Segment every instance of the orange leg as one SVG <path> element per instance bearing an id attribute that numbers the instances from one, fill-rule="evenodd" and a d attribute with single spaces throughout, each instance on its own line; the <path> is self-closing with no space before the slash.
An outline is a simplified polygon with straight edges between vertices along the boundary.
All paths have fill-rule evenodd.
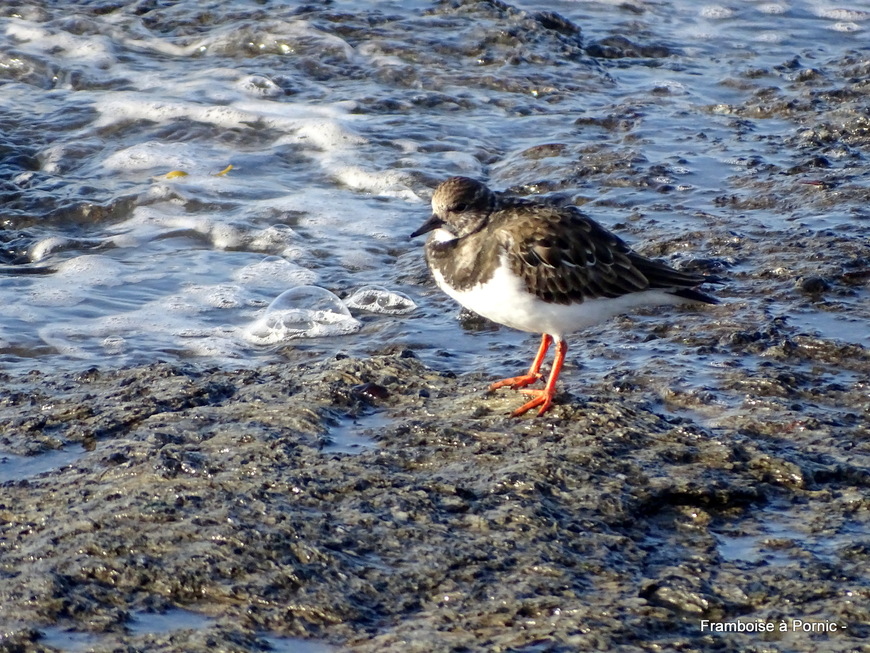
<path id="1" fill-rule="evenodd" d="M 544 358 L 553 339 L 549 334 L 543 334 L 539 350 L 527 374 L 501 380 L 492 384 L 488 390 L 492 391 L 509 385 L 513 389 L 522 388 L 535 382 L 541 378 L 540 369 Z"/>
<path id="2" fill-rule="evenodd" d="M 556 347 L 556 352 L 552 369 L 544 390 L 530 389 L 522 390 L 523 393 L 533 396 L 533 399 L 511 413 L 512 418 L 522 415 L 531 409 L 540 406 L 538 413 L 539 416 L 544 414 L 550 408 L 555 392 L 555 385 L 563 364 L 567 350 L 567 343 L 563 340 L 558 340 Z"/>

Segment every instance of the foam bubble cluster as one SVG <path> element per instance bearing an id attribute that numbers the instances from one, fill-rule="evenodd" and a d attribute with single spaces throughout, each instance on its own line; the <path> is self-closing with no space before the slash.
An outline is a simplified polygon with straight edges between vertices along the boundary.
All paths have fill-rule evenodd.
<path id="1" fill-rule="evenodd" d="M 403 315 L 411 312 L 417 308 L 415 302 L 405 294 L 395 291 L 391 291 L 377 285 L 368 285 L 358 289 L 344 301 L 349 308 L 376 313 L 391 315 Z"/>

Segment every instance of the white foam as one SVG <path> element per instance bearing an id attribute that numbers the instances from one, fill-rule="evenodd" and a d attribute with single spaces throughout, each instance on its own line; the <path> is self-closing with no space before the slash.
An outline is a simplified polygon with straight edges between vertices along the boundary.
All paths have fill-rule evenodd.
<path id="1" fill-rule="evenodd" d="M 863 31 L 864 28 L 854 22 L 838 22 L 829 26 L 828 29 L 838 32 L 847 33 L 852 33 L 856 32 Z"/>
<path id="2" fill-rule="evenodd" d="M 180 294 L 173 294 L 160 297 L 151 302 L 146 303 L 137 310 L 147 313 L 159 313 L 165 316 L 169 320 L 173 320 L 178 316 L 189 317 L 201 314 L 204 310 L 202 298 L 199 294 L 194 295 L 192 290 L 186 293 L 183 289 Z M 197 290 L 202 287 L 196 286 Z"/>
<path id="3" fill-rule="evenodd" d="M 378 195 L 411 199 L 416 199 L 416 194 L 409 188 L 410 180 L 407 174 L 391 171 L 368 171 L 358 166 L 347 166 L 334 169 L 333 175 L 338 182 L 355 190 L 373 193 Z"/>
<path id="4" fill-rule="evenodd" d="M 407 62 L 404 61 L 399 57 L 395 55 L 387 55 L 382 52 L 383 47 L 380 42 L 372 41 L 368 41 L 360 44 L 356 49 L 357 53 L 364 58 L 368 64 L 374 67 L 407 66 Z"/>
<path id="5" fill-rule="evenodd" d="M 98 254 L 85 254 L 60 263 L 57 267 L 56 277 L 65 276 L 69 277 L 77 284 L 91 286 L 116 286 L 122 283 L 120 277 L 125 267 L 114 259 Z"/>
<path id="6" fill-rule="evenodd" d="M 129 351 L 135 342 L 136 348 L 140 348 L 143 340 L 150 340 L 191 355 L 238 357 L 243 353 L 238 343 L 237 328 L 211 327 L 202 322 L 192 322 L 191 317 L 204 312 L 208 304 L 218 295 L 198 292 L 193 287 L 190 293 L 162 298 L 127 313 L 108 315 L 91 319 L 83 319 L 67 324 L 48 324 L 38 330 L 38 337 L 64 355 L 80 359 L 98 358 L 110 352 L 120 356 Z"/>
<path id="7" fill-rule="evenodd" d="M 222 96 L 238 98 L 230 106 L 168 98 L 164 88 L 163 99 L 158 99 L 155 94 L 138 91 L 118 91 L 94 98 L 94 107 L 100 114 L 94 124 L 99 128 L 135 120 L 147 120 L 160 123 L 172 122 L 184 119 L 229 129 L 247 128 L 253 123 L 260 122 L 269 127 L 288 132 L 286 139 L 278 139 L 273 145 L 304 142 L 326 149 L 349 143 L 363 144 L 367 140 L 343 123 L 357 118 L 348 114 L 356 105 L 351 101 L 312 105 L 303 103 L 277 102 L 266 99 L 245 99 L 238 93 Z M 237 81 L 223 80 L 223 86 L 214 86 L 215 80 L 209 78 L 211 92 L 231 93 Z M 184 88 L 184 95 L 190 96 L 190 88 Z"/>
<path id="8" fill-rule="evenodd" d="M 189 172 L 205 164 L 202 154 L 194 146 L 182 143 L 167 143 L 155 141 L 148 141 L 114 152 L 101 163 L 104 168 L 111 171 L 161 169 L 166 172 L 174 170 L 181 170 Z"/>
<path id="9" fill-rule="evenodd" d="M 672 95 L 684 95 L 688 93 L 688 90 L 685 84 L 675 80 L 665 79 L 657 80 L 649 84 L 649 89 L 666 89 Z"/>
<path id="10" fill-rule="evenodd" d="M 218 284 L 208 285 L 188 283 L 182 289 L 180 294 L 168 296 L 157 303 L 165 305 L 167 310 L 174 313 L 192 314 L 199 313 L 211 309 L 234 309 L 244 306 L 247 302 L 247 295 L 241 287 L 233 284 Z"/>
<path id="11" fill-rule="evenodd" d="M 755 39 L 757 42 L 775 44 L 783 42 L 785 40 L 786 34 L 779 32 L 761 32 L 757 34 Z"/>
<path id="12" fill-rule="evenodd" d="M 180 202 L 171 201 L 144 206 L 137 206 L 127 221 L 114 225 L 113 230 L 121 232 L 111 240 L 118 246 L 131 246 L 167 236 L 176 231 L 181 235 L 199 234 L 215 248 L 222 250 L 237 249 L 248 245 L 256 239 L 249 227 L 243 227 L 219 220 L 209 215 L 198 215 L 185 212 Z M 219 178 L 215 178 L 215 183 L 220 183 Z"/>
<path id="13" fill-rule="evenodd" d="M 859 9 L 849 9 L 842 7 L 816 7 L 813 11 L 818 17 L 826 19 L 851 23 L 858 21 L 864 21 L 870 19 L 870 11 Z"/>
<path id="14" fill-rule="evenodd" d="M 245 351 L 238 343 L 239 338 L 235 330 L 228 331 L 222 328 L 217 328 L 205 333 L 200 333 L 190 337 L 185 343 L 185 349 L 190 355 L 225 359 L 240 358 L 245 355 Z M 182 336 L 179 332 L 177 335 Z"/>
<path id="15" fill-rule="evenodd" d="M 288 122 L 273 117 L 271 121 L 275 127 L 288 127 L 294 132 L 276 141 L 276 146 L 284 145 L 289 143 L 307 145 L 315 149 L 326 151 L 345 148 L 350 145 L 360 145 L 365 144 L 367 140 L 347 126 L 333 120 L 303 119 L 305 120 L 292 119 Z"/>
<path id="16" fill-rule="evenodd" d="M 203 232 L 209 236 L 214 247 L 225 250 L 241 247 L 248 240 L 246 231 L 235 225 L 208 220 L 204 223 L 206 228 Z"/>
<path id="17" fill-rule="evenodd" d="M 380 286 L 368 285 L 358 289 L 345 300 L 345 304 L 350 308 L 374 313 L 392 315 L 403 315 L 414 311 L 417 307 L 416 303 L 409 297 L 401 292 L 388 290 Z"/>
<path id="18" fill-rule="evenodd" d="M 149 93 L 116 91 L 103 97 L 96 97 L 94 106 L 100 115 L 93 124 L 98 129 L 131 121 L 147 120 L 159 123 L 171 122 L 183 119 L 215 125 L 228 129 L 239 128 L 252 121 L 256 120 L 258 116 L 249 112 L 226 106 L 216 106 L 180 100 L 160 99 Z"/>
<path id="19" fill-rule="evenodd" d="M 174 57 L 183 58 L 187 58 L 198 53 L 202 53 L 205 47 L 200 41 L 184 44 L 165 38 L 157 38 L 150 36 L 150 33 L 142 34 L 142 38 L 130 38 L 130 31 L 125 29 L 119 36 L 119 40 L 123 39 L 125 45 L 136 49 L 140 49 Z"/>
<path id="20" fill-rule="evenodd" d="M 771 15 L 780 15 L 786 13 L 789 9 L 788 5 L 781 3 L 766 3 L 757 6 L 756 10 L 761 13 Z"/>
<path id="21" fill-rule="evenodd" d="M 281 97 L 284 93 L 283 89 L 270 79 L 262 75 L 250 75 L 242 78 L 234 83 L 234 87 L 246 95 L 254 97 L 272 98 Z"/>
<path id="22" fill-rule="evenodd" d="M 361 148 L 370 142 L 353 125 L 363 117 L 352 113 L 357 104 L 351 100 L 328 103 L 308 103 L 276 102 L 271 99 L 283 94 L 283 90 L 268 78 L 258 75 L 244 75 L 232 70 L 210 71 L 207 85 L 201 78 L 137 80 L 139 87 L 159 82 L 154 92 L 120 91 L 94 97 L 94 106 L 99 115 L 94 124 L 95 129 L 133 121 L 172 122 L 183 120 L 214 125 L 222 129 L 247 129 L 254 123 L 285 133 L 270 144 L 273 150 L 291 145 L 297 147 L 330 177 L 339 183 L 357 191 L 412 200 L 417 199 L 409 176 L 395 170 L 383 170 L 383 163 L 371 165 L 361 153 Z M 203 152 L 200 145 L 153 142 L 135 145 L 110 155 L 104 162 L 106 170 L 180 169 L 191 173 L 205 165 L 215 168 L 218 161 L 222 168 L 231 152 Z M 456 154 L 462 159 L 455 164 L 468 175 L 479 171 L 481 165 L 468 155 Z M 339 39 L 335 39 L 341 51 L 349 46 Z M 419 151 L 419 146 L 406 143 L 408 151 Z M 189 184 L 188 178 L 174 183 Z M 425 153 L 420 163 L 425 166 Z M 196 102 L 185 98 L 197 97 Z M 345 54 L 352 55 L 352 47 Z"/>
<path id="23" fill-rule="evenodd" d="M 71 291 L 61 285 L 44 283 L 34 287 L 26 296 L 27 302 L 34 306 L 53 307 L 66 307 L 73 306 L 80 303 L 86 299 L 85 295 L 79 292 Z"/>
<path id="24" fill-rule="evenodd" d="M 31 304 L 27 295 L 27 290 L 37 281 L 33 278 L 17 279 L 5 277 L 0 279 L 0 303 L 3 307 L 2 316 L 7 319 L 0 323 L 0 331 L 7 331 L 7 336 L 15 339 L 26 335 L 18 324 L 12 323 L 12 328 L 9 330 L 10 320 L 18 321 L 30 324 L 37 323 L 44 319 L 44 311 Z M 29 326 L 25 331 L 30 331 Z"/>
<path id="25" fill-rule="evenodd" d="M 735 13 L 734 10 L 724 6 L 718 5 L 708 5 L 701 8 L 699 12 L 700 16 L 708 19 L 719 20 L 733 17 Z"/>
<path id="26" fill-rule="evenodd" d="M 34 53 L 49 53 L 53 56 L 76 62 L 76 66 L 87 65 L 102 69 L 107 69 L 117 62 L 113 52 L 113 42 L 105 36 L 90 34 L 82 36 L 66 32 L 53 33 L 37 23 L 17 18 L 6 20 L 5 33 L 19 42 L 18 47 Z"/>
<path id="27" fill-rule="evenodd" d="M 185 120 L 218 126 L 222 129 L 248 129 L 251 124 L 257 123 L 285 134 L 271 143 L 273 150 L 291 145 L 299 148 L 328 175 L 340 183 L 356 190 L 412 200 L 416 198 L 407 175 L 393 170 L 383 170 L 364 163 L 360 149 L 369 141 L 351 125 L 360 117 L 350 113 L 356 106 L 351 100 L 327 104 L 276 102 L 265 97 L 251 97 L 251 92 L 238 88 L 256 85 L 253 77 L 239 78 L 233 80 L 220 80 L 225 85 L 203 91 L 217 104 L 171 99 L 165 91 L 162 98 L 150 93 L 124 91 L 95 97 L 94 106 L 99 115 L 94 124 L 95 128 L 105 128 L 116 124 L 144 120 L 162 123 Z M 107 170 L 178 169 L 190 172 L 205 165 L 223 167 L 231 152 L 203 152 L 201 146 L 160 143 L 143 143 L 112 154 L 103 162 Z M 183 89 L 188 98 L 191 93 L 190 89 Z"/>
<path id="28" fill-rule="evenodd" d="M 237 308 L 244 305 L 244 295 L 239 287 L 230 285 L 216 285 L 218 286 L 204 287 L 190 286 L 185 290 L 190 294 L 194 294 L 199 297 L 204 305 L 210 307 L 224 310 Z"/>
<path id="29" fill-rule="evenodd" d="M 300 237 L 291 227 L 281 224 L 272 225 L 252 234 L 249 246 L 251 250 L 277 253 L 282 257 L 289 259 L 301 258 L 304 254 L 302 247 L 294 244 Z"/>
<path id="30" fill-rule="evenodd" d="M 84 255 L 63 262 L 58 265 L 53 275 L 41 278 L 32 285 L 28 295 L 29 303 L 36 306 L 73 306 L 87 299 L 92 295 L 94 287 L 110 287 L 123 284 L 124 265 L 108 257 L 99 255 Z"/>
<path id="31" fill-rule="evenodd" d="M 279 257 L 271 256 L 259 261 L 248 265 L 234 272 L 232 277 L 241 284 L 258 288 L 281 288 L 286 289 L 290 287 L 315 284 L 318 279 L 317 273 Z"/>
<path id="32" fill-rule="evenodd" d="M 54 324 L 49 324 L 37 330 L 39 337 L 48 345 L 52 347 L 59 353 L 63 355 L 81 359 L 88 359 L 96 357 L 96 352 L 89 352 L 87 348 L 75 342 L 82 340 L 82 329 L 68 326 L 62 326 Z"/>

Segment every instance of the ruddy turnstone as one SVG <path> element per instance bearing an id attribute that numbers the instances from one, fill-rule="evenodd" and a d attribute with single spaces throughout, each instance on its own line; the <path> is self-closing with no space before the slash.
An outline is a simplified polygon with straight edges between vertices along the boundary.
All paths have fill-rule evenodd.
<path id="1" fill-rule="evenodd" d="M 519 330 L 543 334 L 540 346 L 528 373 L 491 384 L 490 391 L 502 387 L 523 388 L 542 378 L 540 367 L 551 343 L 557 344 L 552 370 L 544 388 L 521 390 L 533 398 L 511 414 L 517 417 L 538 406 L 540 416 L 550 408 L 555 392 L 555 386 L 568 349 L 564 336 L 640 306 L 692 303 L 716 304 L 719 300 L 697 289 L 700 284 L 714 279 L 678 270 L 634 252 L 624 241 L 572 206 L 558 207 L 494 192 L 481 182 L 465 177 L 451 177 L 438 186 L 432 198 L 432 215 L 410 238 L 431 232 L 425 246 L 426 259 L 438 287 L 465 307 L 493 321 Z"/>

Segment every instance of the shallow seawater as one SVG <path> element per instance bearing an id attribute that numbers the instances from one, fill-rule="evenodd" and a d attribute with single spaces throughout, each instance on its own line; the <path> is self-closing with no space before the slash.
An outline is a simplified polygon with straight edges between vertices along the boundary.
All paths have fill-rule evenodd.
<path id="1" fill-rule="evenodd" d="M 325 453 L 360 453 L 376 445 L 375 435 L 392 424 L 392 420 L 380 414 L 374 413 L 352 417 L 348 417 L 330 427 L 326 442 L 323 448 Z"/>
<path id="2" fill-rule="evenodd" d="M 215 626 L 217 622 L 212 618 L 184 609 L 176 608 L 161 613 L 133 612 L 127 627 L 130 637 L 157 637 L 170 636 L 177 631 L 203 631 Z M 40 642 L 57 650 L 71 653 L 112 647 L 116 643 L 111 635 L 82 632 L 65 629 L 59 626 L 41 628 Z M 265 635 L 261 635 L 257 638 L 268 645 L 269 650 L 280 652 L 311 653 L 330 653 L 336 650 L 334 646 L 318 641 Z"/>
<path id="3" fill-rule="evenodd" d="M 426 217 L 431 187 L 449 174 L 484 178 L 495 188 L 568 197 L 639 246 L 674 239 L 661 254 L 676 264 L 717 254 L 704 236 L 772 237 L 838 226 L 853 239 L 867 236 L 858 201 L 813 209 L 812 200 L 756 201 L 765 187 L 813 154 L 799 139 L 810 126 L 781 105 L 791 97 L 801 104 L 799 83 L 828 61 L 866 55 L 867 11 L 811 0 L 788 3 L 696 4 L 546 3 L 570 22 L 558 23 L 536 3 L 355 3 L 269 8 L 255 2 L 213 7 L 203 15 L 191 1 L 160 8 L 82 3 L 71 10 L 33 2 L 6 9 L 0 33 L 0 165 L 4 211 L 0 247 L 0 362 L 5 370 L 109 368 L 158 360 L 194 359 L 210 365 L 245 366 L 289 356 L 286 343 L 312 357 L 342 351 L 360 355 L 391 346 L 411 347 L 432 364 L 513 374 L 514 361 L 531 354 L 534 338 L 500 329 L 463 329 L 457 307 L 428 284 L 420 243 L 407 237 Z M 247 337 L 279 294 L 310 285 L 343 299 L 372 284 L 411 297 L 417 308 L 403 315 L 349 308 L 354 328 L 312 328 L 316 338 L 263 343 Z M 795 320 L 809 329 L 839 339 L 852 330 L 849 316 L 812 309 Z M 823 154 L 827 168 L 855 175 L 859 148 L 833 144 Z M 741 105 L 766 94 L 784 101 L 742 110 Z M 607 324 L 592 335 L 621 339 Z M 508 365 L 492 353 L 518 351 Z"/>
<path id="4" fill-rule="evenodd" d="M 861 523 L 844 523 L 833 529 L 828 525 L 824 528 L 808 523 L 805 517 L 788 511 L 785 506 L 767 506 L 751 519 L 743 521 L 736 532 L 726 526 L 719 529 L 716 535 L 718 553 L 724 562 L 748 565 L 772 565 L 805 564 L 808 558 L 828 562 L 836 557 L 837 552 L 852 544 L 862 535 L 863 527 Z"/>
<path id="5" fill-rule="evenodd" d="M 0 454 L 0 483 L 28 479 L 43 473 L 52 472 L 73 463 L 82 457 L 87 452 L 80 448 L 71 448 L 48 451 L 32 456 L 25 456 L 6 453 Z"/>

